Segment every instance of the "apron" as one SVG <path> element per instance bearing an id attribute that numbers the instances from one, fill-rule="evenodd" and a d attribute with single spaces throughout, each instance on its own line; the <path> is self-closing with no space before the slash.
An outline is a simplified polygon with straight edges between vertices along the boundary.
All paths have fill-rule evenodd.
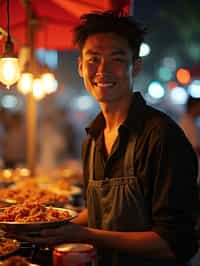
<path id="1" fill-rule="evenodd" d="M 134 231 L 147 231 L 151 230 L 151 222 L 150 215 L 148 215 L 144 197 L 139 185 L 137 177 L 134 176 L 134 154 L 136 138 L 132 137 L 128 144 L 125 155 L 123 177 L 114 178 L 106 178 L 103 180 L 94 180 L 93 176 L 94 166 L 94 159 L 95 141 L 92 139 L 89 155 L 89 180 L 87 190 L 88 226 L 94 228 L 112 231 L 125 231 L 129 232 Z M 99 266 L 175 266 L 180 265 L 170 261 L 152 260 L 139 257 L 134 257 L 126 253 L 120 252 L 116 250 L 107 248 L 105 249 L 97 249 L 97 258 L 96 265 Z M 183 264 L 180 266 L 189 266 L 189 264 Z"/>

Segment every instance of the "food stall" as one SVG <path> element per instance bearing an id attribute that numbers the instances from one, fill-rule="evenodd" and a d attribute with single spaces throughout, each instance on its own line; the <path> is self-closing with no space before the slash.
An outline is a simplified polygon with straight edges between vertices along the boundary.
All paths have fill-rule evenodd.
<path id="1" fill-rule="evenodd" d="M 76 164 L 72 163 L 65 167 L 57 169 L 50 175 L 39 174 L 33 177 L 30 176 L 29 170 L 25 168 L 11 169 L 4 169 L 0 170 L 0 257 L 0 265 L 8 260 L 8 265 L 13 265 L 13 261 L 27 260 L 28 265 L 36 264 L 37 265 L 52 265 L 53 246 L 40 246 L 36 243 L 31 243 L 20 241 L 16 236 L 24 233 L 29 235 L 36 234 L 43 228 L 53 228 L 65 224 L 78 215 L 78 213 L 83 207 L 81 174 L 80 169 Z M 10 236 L 13 234 L 16 235 L 14 239 Z"/>

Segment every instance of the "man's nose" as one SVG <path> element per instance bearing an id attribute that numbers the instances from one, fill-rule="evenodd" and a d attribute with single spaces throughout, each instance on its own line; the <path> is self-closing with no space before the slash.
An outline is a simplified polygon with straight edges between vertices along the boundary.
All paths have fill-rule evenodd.
<path id="1" fill-rule="evenodd" d="M 109 60 L 103 59 L 101 60 L 100 61 L 98 67 L 98 73 L 102 74 L 103 73 L 109 73 L 110 71 L 110 65 L 108 61 Z"/>

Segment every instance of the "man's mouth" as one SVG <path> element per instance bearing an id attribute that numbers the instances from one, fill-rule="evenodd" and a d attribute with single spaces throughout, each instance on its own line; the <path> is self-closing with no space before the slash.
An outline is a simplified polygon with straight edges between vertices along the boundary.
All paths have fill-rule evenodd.
<path id="1" fill-rule="evenodd" d="M 104 82 L 106 83 L 102 82 L 97 82 L 99 83 L 95 82 L 94 85 L 98 87 L 104 87 L 104 88 L 113 86 L 116 84 L 113 82 Z"/>

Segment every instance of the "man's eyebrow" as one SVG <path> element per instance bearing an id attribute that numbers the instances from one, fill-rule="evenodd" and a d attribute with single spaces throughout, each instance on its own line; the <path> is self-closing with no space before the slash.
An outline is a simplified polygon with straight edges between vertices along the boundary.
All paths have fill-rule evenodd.
<path id="1" fill-rule="evenodd" d="M 116 49 L 115 51 L 114 49 L 111 53 L 111 55 L 126 55 L 127 53 L 125 50 L 121 49 Z M 88 55 L 99 55 L 100 53 L 94 50 L 90 50 L 90 49 L 86 51 L 85 54 Z"/>
<path id="2" fill-rule="evenodd" d="M 93 50 L 87 50 L 85 54 L 88 55 L 98 55 L 99 53 Z"/>

